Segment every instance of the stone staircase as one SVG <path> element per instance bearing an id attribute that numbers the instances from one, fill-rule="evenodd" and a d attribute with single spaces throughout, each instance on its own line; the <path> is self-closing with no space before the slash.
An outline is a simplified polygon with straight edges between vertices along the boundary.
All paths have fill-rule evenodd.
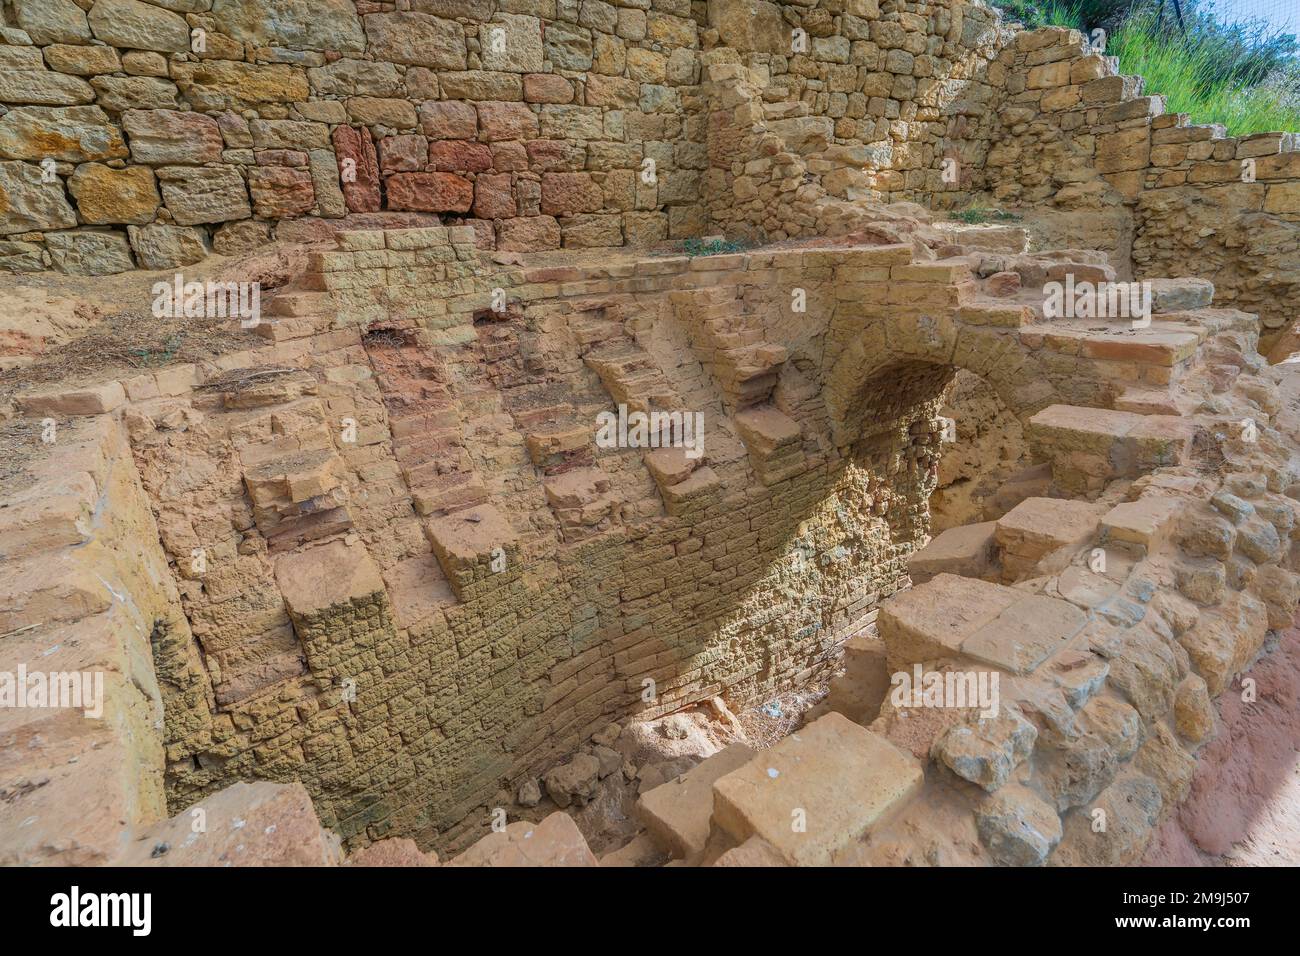
<path id="1" fill-rule="evenodd" d="M 489 495 L 474 470 L 460 435 L 462 416 L 457 400 L 452 393 L 449 372 L 435 351 L 422 342 L 419 329 L 373 329 L 362 338 L 387 408 L 395 456 L 401 466 L 416 509 L 420 515 L 443 515 L 485 503 Z"/>
<path id="2" fill-rule="evenodd" d="M 845 645 L 844 673 L 832 682 L 828 710 L 773 747 L 756 753 L 736 743 L 669 783 L 641 795 L 637 813 L 655 847 L 681 865 L 817 865 L 873 862 L 922 843 L 909 821 L 932 821 L 955 792 L 970 814 L 957 831 L 977 840 L 986 863 L 1115 865 L 1137 862 L 1156 823 L 1187 794 L 1195 749 L 1213 732 L 1211 698 L 1259 654 L 1268 626 L 1289 626 L 1300 592 L 1300 580 L 1283 557 L 1300 508 L 1291 498 L 1266 490 L 1261 454 L 1293 482 L 1297 466 L 1233 430 L 1213 437 L 1239 463 L 1208 471 L 1197 438 L 1247 408 L 1261 432 L 1268 432 L 1280 407 L 1274 380 L 1214 373 L 1218 363 L 1230 363 L 1245 316 L 1213 308 L 1200 280 L 1162 282 L 1161 297 L 1179 307 L 1156 313 L 1150 328 L 1133 330 L 1112 324 L 1048 323 L 1029 305 L 1009 327 L 1043 338 L 1045 347 L 1101 364 L 1123 362 L 1137 383 L 1114 395 L 1116 407 L 1051 404 L 1029 418 L 1027 433 L 1037 458 L 1051 465 L 1050 497 L 1030 496 L 995 520 L 949 529 L 907 560 L 914 586 L 881 602 L 876 628 Z M 1002 702 L 991 715 L 971 706 L 935 711 L 889 700 L 890 678 L 913 671 L 945 677 L 999 676 Z M 1118 823 L 1098 836 L 1088 822 L 1097 811 Z M 1204 397 L 1217 396 L 1210 416 Z"/>

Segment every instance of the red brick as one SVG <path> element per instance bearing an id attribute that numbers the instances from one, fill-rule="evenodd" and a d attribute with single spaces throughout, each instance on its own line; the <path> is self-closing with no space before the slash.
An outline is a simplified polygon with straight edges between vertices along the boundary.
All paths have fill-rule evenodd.
<path id="1" fill-rule="evenodd" d="M 378 148 L 381 170 L 386 173 L 397 172 L 419 172 L 425 170 L 428 162 L 428 140 L 422 135 L 407 134 L 385 137 L 379 141 Z"/>
<path id="2" fill-rule="evenodd" d="M 467 139 L 477 136 L 477 115 L 473 105 L 460 101 L 432 102 L 423 103 L 419 111 L 421 129 L 424 134 L 435 139 Z"/>
<path id="3" fill-rule="evenodd" d="M 380 178 L 376 151 L 370 131 L 365 127 L 337 126 L 331 135 L 339 166 L 342 189 L 348 209 L 352 212 L 378 212 L 381 208 Z M 354 163 L 354 178 L 347 175 L 348 159 Z"/>
<path id="4" fill-rule="evenodd" d="M 389 209 L 430 212 L 465 212 L 469 210 L 473 200 L 473 186 L 469 181 L 461 177 L 442 172 L 426 172 L 422 173 L 397 173 L 387 178 L 388 203 Z"/>
<path id="5" fill-rule="evenodd" d="M 248 183 L 256 214 L 267 219 L 295 218 L 309 212 L 315 204 L 314 187 L 309 170 L 280 166 L 252 167 L 248 173 Z"/>
<path id="6" fill-rule="evenodd" d="M 516 171 L 523 171 L 528 169 L 528 155 L 523 143 L 512 141 L 492 143 L 492 168 L 499 172 Z"/>
<path id="7" fill-rule="evenodd" d="M 481 172 L 492 168 L 492 150 L 485 144 L 460 140 L 438 140 L 429 144 L 427 158 L 430 169 L 440 171 L 456 171 Z"/>
<path id="8" fill-rule="evenodd" d="M 574 95 L 573 87 L 569 80 L 555 74 L 525 74 L 523 81 L 524 99 L 531 103 L 566 104 L 572 102 Z"/>
<path id="9" fill-rule="evenodd" d="M 585 163 L 585 149 L 567 141 L 561 140 L 534 140 L 525 144 L 530 164 L 542 171 L 563 170 L 581 170 Z"/>

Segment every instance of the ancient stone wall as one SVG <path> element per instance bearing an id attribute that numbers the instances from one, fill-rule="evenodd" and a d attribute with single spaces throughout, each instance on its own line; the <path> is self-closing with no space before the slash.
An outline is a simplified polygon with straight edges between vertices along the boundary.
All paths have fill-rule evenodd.
<path id="1" fill-rule="evenodd" d="M 483 243 L 519 250 L 641 244 L 702 231 L 698 178 L 703 167 L 702 127 L 684 100 L 696 78 L 699 25 L 689 0 L 611 4 L 595 0 L 403 0 L 397 3 L 288 0 L 93 0 L 5 0 L 0 30 L 0 192 L 7 197 L 0 227 L 4 268 L 100 274 L 133 267 L 171 268 L 196 261 L 208 246 L 231 252 L 265 240 L 280 222 L 389 210 L 473 223 Z M 281 230 L 282 239 L 314 233 L 306 227 Z M 653 175 L 640 176 L 646 159 L 654 161 Z"/>
<path id="2" fill-rule="evenodd" d="M 319 237 L 330 220 L 382 212 L 408 213 L 408 223 L 468 222 L 483 245 L 515 250 L 635 245 L 704 234 L 712 227 L 705 214 L 705 114 L 697 98 L 701 48 L 735 49 L 762 84 L 762 116 L 835 197 L 895 199 L 942 192 L 938 171 L 944 156 L 960 155 L 973 169 L 993 129 L 984 71 L 1000 34 L 989 9 L 957 1 L 905 5 L 856 0 L 847 6 L 659 0 L 610 5 L 599 0 L 405 0 L 399 3 L 284 0 L 195 0 L 181 4 L 134 0 L 6 0 L 0 44 L 0 189 L 7 196 L 0 261 L 8 270 L 103 274 L 131 268 L 174 268 L 197 261 L 208 250 L 236 252 L 276 236 L 287 239 Z"/>
<path id="3" fill-rule="evenodd" d="M 1026 305 L 990 298 L 966 260 L 915 262 L 912 244 L 771 250 L 696 258 L 605 254 L 600 262 L 504 266 L 476 253 L 472 227 L 342 233 L 337 250 L 311 255 L 307 273 L 275 297 L 258 331 L 270 345 L 108 384 L 85 396 L 77 410 L 123 417 L 188 625 L 155 627 L 152 647 L 166 705 L 167 789 L 173 812 L 238 780 L 303 781 L 328 825 L 354 846 L 393 833 L 444 847 L 476 834 L 493 806 L 609 723 L 630 714 L 656 715 L 723 692 L 737 707 L 829 675 L 843 641 L 872 621 L 877 603 L 905 582 L 906 559 L 928 535 L 927 500 L 938 478 L 938 406 L 955 367 L 978 373 L 1021 418 L 1057 401 L 1103 402 L 1122 388 L 1130 363 L 1103 350 L 1084 355 L 1069 330 L 1032 334 Z M 597 414 L 619 408 L 702 414 L 702 455 L 597 443 Z M 20 411 L 36 417 L 71 400 L 61 389 L 18 396 Z"/>
<path id="4" fill-rule="evenodd" d="M 1118 75 L 1115 60 L 1092 51 L 1079 32 L 1056 29 L 1021 33 L 999 54 L 995 67 L 1003 87 L 995 102 L 1003 127 L 980 173 L 983 188 L 1001 205 L 1039 207 L 1056 218 L 1042 229 L 1038 241 L 1110 250 L 1117 269 L 1135 276 L 1197 276 L 1214 281 L 1219 303 L 1259 314 L 1267 335 L 1292 319 L 1284 304 L 1294 296 L 1300 268 L 1300 147 L 1294 133 L 1267 133 L 1227 138 L 1223 126 L 1197 125 L 1193 116 L 1165 113 L 1164 97 L 1144 95 L 1142 77 Z"/>

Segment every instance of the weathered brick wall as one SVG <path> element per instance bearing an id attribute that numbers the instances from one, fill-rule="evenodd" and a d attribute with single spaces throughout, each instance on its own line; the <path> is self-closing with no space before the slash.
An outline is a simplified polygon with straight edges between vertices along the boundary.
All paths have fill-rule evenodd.
<path id="1" fill-rule="evenodd" d="M 998 121 L 991 104 L 1000 91 L 1000 76 L 990 76 L 990 64 L 1011 35 L 988 6 L 958 0 L 906 3 L 872 0 L 778 4 L 757 0 L 716 0 L 709 4 L 709 25 L 718 29 L 718 48 L 734 51 L 760 94 L 758 108 L 744 120 L 761 122 L 796 154 L 831 196 L 846 200 L 915 201 L 947 209 L 967 201 Z M 959 179 L 945 182 L 942 175 L 944 159 L 957 160 Z"/>
<path id="2" fill-rule="evenodd" d="M 197 261 L 206 246 L 233 252 L 266 239 L 280 222 L 386 211 L 426 214 L 474 224 L 482 242 L 519 250 L 639 244 L 700 233 L 699 179 L 703 139 L 683 98 L 695 81 L 699 26 L 689 0 L 611 4 L 594 0 L 407 0 L 385 3 L 344 0 L 4 0 L 0 36 L 0 190 L 8 199 L 0 223 L 4 268 L 101 274 L 133 267 L 171 268 Z M 656 161 L 655 182 L 638 179 L 645 158 Z M 320 234 L 305 226 L 280 231 L 284 237 Z"/>
<path id="3" fill-rule="evenodd" d="M 873 619 L 877 603 L 905 581 L 906 560 L 928 532 L 927 501 L 938 475 L 937 402 L 957 366 L 978 373 L 1021 416 L 1054 401 L 1104 401 L 1126 363 L 1079 355 L 1067 342 L 1022 334 L 1023 308 L 982 297 L 965 262 L 914 263 L 911 245 L 775 249 L 697 259 L 610 253 L 579 263 L 503 266 L 475 253 L 471 228 L 342 233 L 339 250 L 312 255 L 308 274 L 272 301 L 260 330 L 268 346 L 108 384 L 86 396 L 83 410 L 122 415 L 180 602 L 150 635 L 164 701 L 168 801 L 175 812 L 237 780 L 303 781 L 327 825 L 355 845 L 392 833 L 447 847 L 473 836 L 522 783 L 549 767 L 613 719 L 668 710 L 720 693 L 738 707 L 826 675 L 842 642 Z M 703 413 L 706 443 L 700 460 L 595 443 L 596 414 L 619 404 Z M 18 398 L 27 415 L 67 400 L 57 391 Z M 497 289 L 505 291 L 505 311 L 491 311 Z"/>
<path id="4" fill-rule="evenodd" d="M 766 118 L 837 198 L 913 198 L 941 192 L 937 169 L 945 156 L 960 155 L 974 168 L 993 125 L 984 70 L 1000 35 L 989 9 L 959 0 L 903 5 L 864 0 L 816 5 L 671 0 L 402 0 L 387 3 L 346 0 L 3 0 L 0 11 L 0 267 L 12 271 L 54 270 L 95 275 L 140 268 L 173 269 L 195 262 L 209 250 L 239 252 L 272 238 L 320 238 L 339 219 L 402 213 L 407 224 L 470 223 L 481 245 L 517 250 L 637 245 L 706 234 L 705 113 L 697 94 L 702 49 L 735 48 L 765 87 Z M 795 28 L 809 34 L 807 52 L 791 52 Z"/>
<path id="5" fill-rule="evenodd" d="M 388 247 L 328 253 L 290 311 L 314 314 L 270 327 L 280 345 L 223 359 L 192 398 L 188 431 L 159 430 L 149 399 L 130 407 L 136 451 L 202 658 L 175 641 L 159 651 L 169 703 L 168 778 L 173 810 L 239 779 L 304 780 L 328 825 L 354 843 L 397 832 L 443 846 L 485 824 L 494 794 L 540 773 L 613 718 L 635 712 L 661 713 L 720 692 L 739 705 L 826 674 L 842 641 L 871 619 L 876 602 L 899 585 L 906 557 L 925 530 L 933 415 L 938 379 L 843 456 L 830 447 L 819 393 L 797 383 L 821 349 L 815 331 L 786 336 L 791 355 L 759 393 L 729 371 L 744 368 L 703 336 L 713 292 L 727 290 L 717 314 L 742 320 L 759 340 L 795 327 L 779 310 L 777 261 L 799 274 L 799 253 L 746 269 L 746 258 L 631 260 L 603 267 L 532 268 L 486 276 L 458 259 L 458 278 L 422 276 L 415 259 L 452 247 L 436 235 L 388 233 Z M 640 450 L 595 448 L 593 416 L 613 399 L 638 402 L 638 373 L 658 366 L 683 407 L 706 414 L 706 454 L 689 477 L 659 475 Z M 747 426 L 744 408 L 764 408 L 796 429 L 781 475 L 766 472 L 760 424 Z M 300 368 L 250 389 L 240 384 L 240 367 Z M 510 290 L 509 315 L 492 319 L 483 309 L 496 283 Z M 456 385 L 443 402 L 410 404 L 440 379 Z M 423 380 L 403 358 L 407 333 L 423 343 L 404 358 L 424 357 Z M 544 438 L 576 432 L 581 440 L 552 455 Z M 494 574 L 485 566 L 495 545 L 507 554 L 507 569 Z M 429 300 L 446 304 L 442 317 L 419 316 Z M 355 443 L 340 439 L 345 418 L 358 424 Z M 425 455 L 458 468 L 430 474 Z M 328 296 L 332 305 L 315 318 L 312 296 Z M 367 312 L 334 309 L 348 301 L 369 302 Z M 409 290 L 393 280 L 402 268 L 412 268 Z M 347 243 L 366 246 L 374 233 L 353 233 Z M 207 556 L 201 573 L 191 563 L 196 548 Z"/>

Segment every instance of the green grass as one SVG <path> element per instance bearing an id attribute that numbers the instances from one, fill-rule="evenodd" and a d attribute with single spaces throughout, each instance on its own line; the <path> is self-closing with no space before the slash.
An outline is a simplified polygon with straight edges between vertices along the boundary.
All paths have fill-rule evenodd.
<path id="1" fill-rule="evenodd" d="M 980 224 L 991 222 L 1019 221 L 1022 217 L 1008 212 L 980 207 L 974 207 L 964 210 L 950 213 L 949 218 L 968 224 Z"/>
<path id="2" fill-rule="evenodd" d="M 706 256 L 739 252 L 744 251 L 747 247 L 746 243 L 739 241 L 720 239 L 703 240 L 696 238 L 689 238 L 683 241 L 682 252 L 689 257 Z"/>
<path id="3" fill-rule="evenodd" d="M 1165 96 L 1167 113 L 1187 113 L 1195 124 L 1220 123 L 1234 136 L 1267 131 L 1300 131 L 1300 63 L 1276 54 L 1280 39 L 1260 30 L 1233 30 L 1217 25 L 1207 13 L 1190 17 L 1188 35 L 1183 35 L 1169 16 L 1159 25 L 1149 11 L 1140 9 L 1112 30 L 1105 53 L 1119 58 L 1121 73 L 1145 77 L 1145 94 Z M 1031 3 L 1013 0 L 1004 4 L 1010 14 L 1033 26 L 1050 25 L 1085 29 L 1087 15 L 1076 2 Z"/>
<path id="4" fill-rule="evenodd" d="M 1168 32 L 1157 33 L 1155 24 L 1146 16 L 1130 20 L 1110 41 L 1107 53 L 1119 56 L 1122 73 L 1142 75 L 1146 80 L 1146 94 L 1164 94 L 1167 112 L 1189 114 L 1194 123 L 1221 123 L 1231 136 L 1270 131 L 1300 131 L 1300 106 L 1294 90 L 1268 85 L 1253 85 L 1247 80 L 1219 81 L 1220 63 L 1212 43 L 1183 43 L 1175 32 L 1172 43 Z"/>

